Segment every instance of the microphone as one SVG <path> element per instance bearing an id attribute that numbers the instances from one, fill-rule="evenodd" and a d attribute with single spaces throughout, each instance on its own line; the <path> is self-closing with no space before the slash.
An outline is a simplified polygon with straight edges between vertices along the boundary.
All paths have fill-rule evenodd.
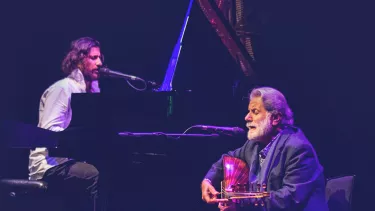
<path id="1" fill-rule="evenodd" d="M 121 78 L 133 80 L 139 80 L 143 81 L 144 80 L 135 76 L 122 73 L 117 71 L 111 70 L 110 69 L 105 67 L 102 67 L 98 69 L 98 71 L 99 73 L 104 75 L 106 76 L 118 78 Z"/>
<path id="2" fill-rule="evenodd" d="M 218 126 L 202 125 L 197 125 L 194 127 L 198 127 L 203 129 L 204 130 L 212 130 L 218 132 L 230 132 L 236 134 L 244 134 L 245 132 L 242 128 L 236 127 L 222 127 Z"/>

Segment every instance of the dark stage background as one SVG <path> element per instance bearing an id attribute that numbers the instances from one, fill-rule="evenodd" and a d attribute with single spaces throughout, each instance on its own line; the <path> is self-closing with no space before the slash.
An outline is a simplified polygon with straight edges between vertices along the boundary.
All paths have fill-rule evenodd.
<path id="1" fill-rule="evenodd" d="M 258 60 L 255 70 L 257 75 L 255 82 L 243 77 L 239 68 L 231 57 L 196 3 L 193 5 L 174 82 L 174 88 L 180 92 L 191 90 L 196 97 L 192 123 L 201 124 L 244 126 L 243 118 L 247 109 L 247 101 L 242 99 L 254 84 L 258 86 L 265 85 L 277 88 L 285 94 L 294 112 L 296 125 L 302 128 L 315 147 L 322 163 L 327 177 L 349 174 L 357 174 L 354 198 L 355 211 L 370 206 L 374 189 L 372 169 L 375 160 L 373 154 L 374 141 L 373 126 L 374 117 L 373 48 L 373 33 L 370 27 L 373 23 L 368 6 L 359 3 L 287 0 L 282 2 L 268 1 L 271 14 L 269 21 L 264 26 L 264 33 L 257 42 L 259 47 L 255 53 Z M 39 99 L 43 91 L 51 84 L 63 76 L 60 69 L 60 64 L 72 40 L 84 36 L 94 37 L 101 42 L 106 64 L 111 68 L 161 83 L 172 51 L 181 29 L 181 25 L 189 2 L 186 0 L 170 1 L 129 1 L 125 2 L 83 1 L 64 1 L 58 2 L 36 1 L 18 1 L 6 4 L 1 15 L 1 88 L 3 97 L 1 101 L 1 118 L 17 120 L 28 123 L 37 124 Z M 122 80 L 105 80 L 102 86 L 103 91 L 112 92 L 127 92 L 131 88 Z M 188 201 L 200 204 L 200 193 L 196 191 Z M 240 81 L 238 89 L 232 89 L 235 81 Z"/>

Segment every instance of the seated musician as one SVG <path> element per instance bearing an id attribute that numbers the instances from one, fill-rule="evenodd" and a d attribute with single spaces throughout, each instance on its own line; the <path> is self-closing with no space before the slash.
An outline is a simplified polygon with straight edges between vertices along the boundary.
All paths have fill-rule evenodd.
<path id="1" fill-rule="evenodd" d="M 246 163 L 249 168 L 249 186 L 255 184 L 266 185 L 266 191 L 269 192 L 269 197 L 264 198 L 264 206 L 257 206 L 251 204 L 244 210 L 282 210 L 305 211 L 324 211 L 329 210 L 325 201 L 325 179 L 323 173 L 323 168 L 320 164 L 318 158 L 314 149 L 301 130 L 293 125 L 293 117 L 292 112 L 283 94 L 277 90 L 269 87 L 261 87 L 253 90 L 250 94 L 250 101 L 248 107 L 248 113 L 245 118 L 248 131 L 248 141 L 241 147 L 222 156 L 232 156 L 240 159 Z M 212 165 L 201 184 L 202 198 L 206 203 L 218 203 L 219 210 L 240 210 L 239 206 L 232 202 L 231 200 L 218 198 L 219 192 L 213 187 L 223 179 L 223 157 Z"/>
<path id="2" fill-rule="evenodd" d="M 72 118 L 72 112 L 70 104 L 72 93 L 89 93 L 100 92 L 98 84 L 98 69 L 102 64 L 102 56 L 99 42 L 89 37 L 83 37 L 72 42 L 70 50 L 62 61 L 62 70 L 67 76 L 51 85 L 42 95 L 40 102 L 38 127 L 58 132 L 62 131 L 68 127 Z M 50 157 L 47 148 L 37 148 L 31 151 L 29 157 L 29 179 L 34 180 L 42 180 L 48 182 L 49 190 L 53 193 L 64 196 L 64 198 L 68 200 L 66 204 L 71 206 L 66 210 L 94 210 L 95 202 L 97 195 L 97 186 L 99 174 L 98 170 L 92 165 L 84 162 L 78 162 L 72 159 L 57 157 Z"/>

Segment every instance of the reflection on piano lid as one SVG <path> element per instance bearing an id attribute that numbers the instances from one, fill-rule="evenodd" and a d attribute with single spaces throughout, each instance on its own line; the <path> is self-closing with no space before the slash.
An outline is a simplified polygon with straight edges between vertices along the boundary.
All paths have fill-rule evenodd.
<path id="1" fill-rule="evenodd" d="M 255 60 L 254 49 L 253 51 L 252 35 L 256 34 L 256 31 L 250 31 L 246 22 L 246 10 L 248 3 L 242 0 L 198 0 L 198 4 L 225 46 L 233 58 L 241 68 L 245 76 L 252 76 L 254 72 L 252 65 Z"/>

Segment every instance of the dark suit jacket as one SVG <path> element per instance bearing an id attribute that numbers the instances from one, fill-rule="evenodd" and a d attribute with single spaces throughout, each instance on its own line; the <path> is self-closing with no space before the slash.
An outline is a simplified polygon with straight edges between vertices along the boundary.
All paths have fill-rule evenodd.
<path id="1" fill-rule="evenodd" d="M 325 179 L 323 173 L 323 168 L 319 162 L 315 151 L 313 147 L 299 128 L 293 127 L 288 127 L 281 132 L 280 137 L 273 143 L 263 164 L 261 170 L 261 178 L 257 179 L 267 184 L 267 191 L 271 194 L 270 198 L 266 199 L 267 210 L 274 211 L 278 210 L 309 211 L 329 211 L 325 199 Z M 253 141 L 247 141 L 242 147 L 223 155 L 233 156 L 243 160 L 248 164 L 250 171 L 250 178 L 256 175 L 257 168 L 259 161 L 260 144 Z M 208 172 L 205 177 L 209 179 L 213 182 L 220 182 L 223 178 L 223 168 L 222 159 L 213 164 L 211 168 Z"/>

